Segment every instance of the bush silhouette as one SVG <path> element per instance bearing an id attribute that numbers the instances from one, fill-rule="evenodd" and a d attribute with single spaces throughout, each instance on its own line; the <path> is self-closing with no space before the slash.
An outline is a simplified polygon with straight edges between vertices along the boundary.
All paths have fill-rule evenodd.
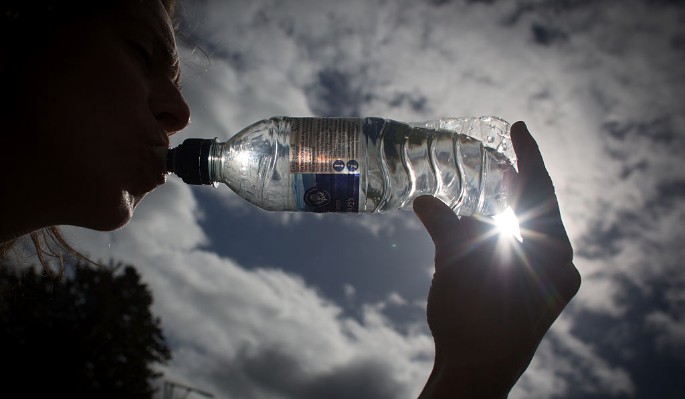
<path id="1" fill-rule="evenodd" d="M 66 265 L 64 276 L 52 277 L 40 274 L 32 268 L 17 271 L 9 267 L 0 267 L 0 360 L 3 364 L 3 392 L 15 392 L 16 397 L 46 397 L 51 396 L 103 398 L 151 398 L 154 392 L 153 382 L 160 375 L 154 371 L 154 364 L 167 362 L 172 356 L 163 336 L 160 320 L 151 313 L 152 295 L 134 267 L 110 263 L 109 267 L 94 267 L 81 264 Z"/>

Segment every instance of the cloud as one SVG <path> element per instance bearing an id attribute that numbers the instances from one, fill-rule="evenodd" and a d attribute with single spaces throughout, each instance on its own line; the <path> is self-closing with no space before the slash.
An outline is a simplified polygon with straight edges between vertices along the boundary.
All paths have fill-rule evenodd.
<path id="1" fill-rule="evenodd" d="M 562 315 L 556 322 L 539 348 L 531 364 L 510 395 L 513 398 L 534 398 L 581 397 L 597 395 L 604 397 L 619 396 L 631 396 L 635 394 L 636 388 L 628 371 L 622 367 L 610 364 L 597 349 L 590 343 L 578 338 L 573 332 L 574 323 L 568 315 Z"/>
<path id="2" fill-rule="evenodd" d="M 164 303 L 174 303 L 173 308 L 159 310 L 168 330 L 177 355 L 172 366 L 176 373 L 181 372 L 186 379 L 226 394 L 232 393 L 241 397 L 316 397 L 329 382 L 334 391 L 364 397 L 364 392 L 381 397 L 408 397 L 421 386 L 428 361 L 421 365 L 411 361 L 419 354 L 429 358 L 433 346 L 427 336 L 400 336 L 387 321 L 372 314 L 362 324 L 341 316 L 341 310 L 321 297 L 298 278 L 278 270 L 245 271 L 224 260 L 215 259 L 209 254 L 195 254 L 189 261 L 192 265 L 204 264 L 206 277 L 181 275 L 172 285 L 183 284 L 182 289 L 177 289 L 173 299 L 159 298 Z M 379 349 L 392 351 L 395 355 L 388 359 Z M 208 258 L 205 263 L 199 262 L 203 256 Z M 406 379 L 397 379 L 404 374 Z"/>
<path id="3" fill-rule="evenodd" d="M 682 64 L 685 54 L 676 46 L 683 30 L 679 21 L 685 10 L 673 3 L 631 1 L 630 5 L 607 2 L 577 3 L 539 2 L 517 15 L 519 22 L 532 20 L 534 39 L 536 26 L 553 27 L 558 35 L 539 48 L 557 56 L 564 73 L 560 78 L 576 82 L 563 99 L 586 102 L 582 113 L 573 116 L 583 122 L 583 133 L 578 132 L 578 124 L 563 117 L 568 108 L 562 101 L 560 127 L 576 136 L 559 147 L 558 159 L 563 159 L 568 169 L 554 176 L 565 218 L 576 250 L 576 263 L 584 278 L 583 285 L 571 308 L 578 313 L 572 333 L 587 343 L 600 339 L 582 331 L 596 331 L 581 323 L 593 320 L 628 335 L 613 343 L 598 346 L 594 354 L 611 366 L 619 362 L 634 384 L 640 380 L 640 359 L 652 359 L 655 351 L 662 352 L 665 346 L 676 352 L 683 347 L 676 338 L 682 307 L 673 306 L 672 293 L 683 289 L 682 244 L 685 234 L 681 227 L 685 210 L 682 202 L 684 174 L 682 158 L 677 155 L 685 149 L 685 121 L 678 109 L 683 101 L 684 82 L 680 69 L 672 66 Z M 560 97 L 559 81 L 539 97 L 544 105 Z M 663 376 L 674 372 L 666 362 L 652 362 Z M 554 150 L 549 150 L 541 145 L 546 160 L 555 158 Z M 633 346 L 633 355 L 626 355 L 626 348 Z M 582 315 L 593 314 L 589 320 Z"/>
<path id="4" fill-rule="evenodd" d="M 660 311 L 656 311 L 647 315 L 645 322 L 648 329 L 652 331 L 656 334 L 656 342 L 658 350 L 663 353 L 671 356 L 675 356 L 685 360 L 685 322 L 680 317 L 672 315 Z"/>
<path id="5" fill-rule="evenodd" d="M 231 260 L 198 248 L 205 241 L 197 223 L 198 205 L 185 185 L 171 181 L 151 195 L 137 211 L 133 221 L 123 230 L 97 236 L 83 229 L 71 229 L 70 234 L 81 247 L 90 249 L 91 256 L 103 258 L 115 252 L 117 259 L 137 265 L 155 295 L 154 311 L 161 317 L 165 333 L 174 353 L 174 360 L 166 371 L 169 378 L 224 395 L 234 395 L 247 398 L 314 398 L 331 389 L 342 397 L 390 398 L 416 396 L 432 366 L 432 339 L 424 331 L 400 333 L 378 307 L 366 307 L 359 319 L 347 317 L 339 306 L 327 299 L 297 276 L 274 268 L 244 269 Z M 398 303 L 399 296 L 394 295 L 390 302 Z"/>

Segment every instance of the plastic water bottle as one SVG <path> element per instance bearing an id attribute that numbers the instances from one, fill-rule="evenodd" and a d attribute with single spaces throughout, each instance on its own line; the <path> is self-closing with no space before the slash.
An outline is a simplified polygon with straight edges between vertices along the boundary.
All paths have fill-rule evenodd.
<path id="1" fill-rule="evenodd" d="M 510 140 L 508 122 L 495 117 L 479 117 L 449 118 L 419 123 L 404 123 L 384 118 L 305 118 L 275 117 L 249 126 L 225 142 L 209 139 L 188 139 L 167 153 L 167 168 L 190 184 L 218 185 L 224 183 L 237 194 L 258 207 L 273 211 L 294 211 L 376 213 L 411 208 L 412 201 L 420 195 L 433 195 L 448 205 L 459 215 L 497 215 L 505 210 L 516 172 L 515 156 Z"/>

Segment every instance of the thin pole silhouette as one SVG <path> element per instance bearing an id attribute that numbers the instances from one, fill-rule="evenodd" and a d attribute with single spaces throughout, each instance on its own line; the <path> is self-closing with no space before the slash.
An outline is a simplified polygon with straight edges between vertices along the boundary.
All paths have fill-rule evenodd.
<path id="1" fill-rule="evenodd" d="M 214 398 L 213 394 L 190 386 L 169 380 L 165 380 L 163 387 L 163 399 L 173 399 L 174 388 L 180 389 L 184 395 L 182 398 L 187 398 L 191 393 L 195 393 L 202 396 L 209 398 Z"/>

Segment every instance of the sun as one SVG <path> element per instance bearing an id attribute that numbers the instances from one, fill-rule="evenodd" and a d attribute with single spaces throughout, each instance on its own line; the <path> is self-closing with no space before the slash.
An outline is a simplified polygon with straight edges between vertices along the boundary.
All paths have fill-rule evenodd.
<path id="1" fill-rule="evenodd" d="M 522 238 L 518 220 L 512 208 L 508 207 L 501 213 L 493 216 L 494 223 L 499 233 L 501 238 L 516 238 L 519 242 L 523 242 L 523 238 Z"/>

